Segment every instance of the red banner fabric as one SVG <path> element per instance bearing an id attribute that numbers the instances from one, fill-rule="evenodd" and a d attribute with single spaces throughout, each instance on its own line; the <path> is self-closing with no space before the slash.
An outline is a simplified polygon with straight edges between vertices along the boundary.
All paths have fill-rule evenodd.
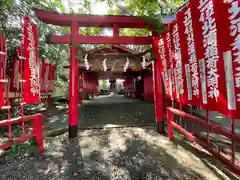
<path id="1" fill-rule="evenodd" d="M 20 78 L 20 63 L 16 56 L 15 55 L 12 59 L 11 64 L 10 82 L 10 92 L 19 92 L 20 90 L 20 80 L 19 82 Z"/>
<path id="2" fill-rule="evenodd" d="M 179 26 L 177 22 L 173 22 L 170 26 L 170 32 L 172 35 L 172 50 L 173 64 L 173 68 L 175 80 L 176 93 L 176 97 L 178 101 L 184 102 L 184 90 L 186 89 L 185 85 L 186 87 L 185 79 L 183 75 L 184 74 L 183 71 L 182 65 L 181 50 L 180 35 Z"/>
<path id="3" fill-rule="evenodd" d="M 170 90 L 170 86 L 168 74 L 168 67 L 169 69 L 168 62 L 168 57 L 169 55 L 167 46 L 166 41 L 166 33 L 162 33 L 160 36 L 158 43 L 158 50 L 160 58 L 160 59 L 162 62 L 162 76 L 164 84 L 166 96 L 169 98 L 171 98 Z"/>
<path id="4" fill-rule="evenodd" d="M 4 91 L 3 87 L 4 89 L 3 83 L 4 85 L 3 80 L 7 79 L 6 78 L 6 60 L 7 54 L 6 41 L 3 35 L 3 34 L 0 33 L 0 109 L 4 104 Z"/>
<path id="5" fill-rule="evenodd" d="M 125 80 L 126 84 L 126 89 L 130 90 L 134 90 L 134 78 L 129 76 L 128 77 L 127 76 Z"/>
<path id="6" fill-rule="evenodd" d="M 24 54 L 25 58 L 24 65 L 24 78 L 26 82 L 24 84 L 24 102 L 30 104 L 39 103 L 40 101 L 40 83 L 39 72 L 38 51 L 38 33 L 37 29 L 35 25 L 31 23 L 31 21 L 28 17 L 24 17 Z"/>
<path id="7" fill-rule="evenodd" d="M 49 92 L 53 92 L 55 90 L 53 90 L 54 76 L 55 71 L 54 70 L 54 65 L 52 64 L 48 65 L 50 66 L 49 69 L 49 73 L 50 71 L 49 76 Z"/>
<path id="8" fill-rule="evenodd" d="M 44 69 L 43 84 L 43 91 L 44 93 L 48 93 L 49 91 L 49 82 L 50 68 L 50 64 L 47 64 L 46 61 L 44 65 Z"/>
<path id="9" fill-rule="evenodd" d="M 177 22 L 179 30 L 180 41 L 181 47 L 181 54 L 183 79 L 186 81 L 183 81 L 184 92 L 182 96 L 182 102 L 185 104 L 195 105 L 199 105 L 200 84 L 199 79 L 199 73 L 197 59 L 196 55 L 194 38 L 193 23 L 191 14 L 191 10 L 189 6 L 186 6 L 186 7 L 177 13 Z"/>
<path id="10" fill-rule="evenodd" d="M 219 34 L 218 39 L 219 46 L 219 54 L 224 58 L 218 66 L 224 67 L 225 73 L 225 81 L 221 76 L 220 81 L 220 103 L 218 103 L 218 111 L 226 115 L 231 118 L 240 118 L 240 110 L 239 112 L 240 106 L 240 28 L 239 24 L 240 20 L 240 0 L 214 0 L 214 5 L 216 12 L 217 27 Z"/>
<path id="11" fill-rule="evenodd" d="M 219 95 L 219 73 L 217 63 L 219 59 L 219 55 L 217 43 L 217 34 L 216 21 L 215 14 L 213 6 L 213 0 L 202 0 L 198 1 L 192 0 L 190 2 L 190 7 L 192 15 L 192 20 L 194 36 L 197 58 L 199 64 L 200 74 L 201 90 L 201 94 L 200 98 L 201 102 L 200 104 L 202 108 L 206 108 L 209 110 L 216 110 L 217 102 Z"/>
<path id="12" fill-rule="evenodd" d="M 45 60 L 42 60 L 40 64 L 39 63 L 40 71 L 39 69 L 40 75 L 40 92 L 43 93 L 44 89 L 44 78 L 45 64 Z"/>
<path id="13" fill-rule="evenodd" d="M 172 100 L 176 99 L 176 87 L 175 83 L 174 68 L 174 56 L 173 56 L 174 54 L 172 50 L 172 36 L 170 31 L 169 31 L 166 32 L 166 41 L 168 52 L 168 64 L 167 62 L 168 66 L 168 74 L 169 82 L 170 96 Z"/>
<path id="14" fill-rule="evenodd" d="M 154 99 L 153 94 L 154 96 L 153 91 L 153 81 L 152 74 L 147 74 L 147 72 L 144 76 L 144 100 L 148 100 L 152 101 Z"/>

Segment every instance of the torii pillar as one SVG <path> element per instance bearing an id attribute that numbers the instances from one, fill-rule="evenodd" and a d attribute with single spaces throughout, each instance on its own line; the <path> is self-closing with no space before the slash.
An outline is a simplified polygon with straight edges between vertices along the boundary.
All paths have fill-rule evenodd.
<path id="1" fill-rule="evenodd" d="M 73 138 L 77 136 L 78 132 L 78 109 L 79 91 L 79 64 L 77 60 L 76 61 L 77 50 L 77 46 L 74 42 L 74 39 L 75 37 L 78 33 L 78 25 L 77 23 L 73 21 L 71 25 L 71 44 L 69 44 L 70 52 L 70 59 L 69 84 L 69 138 Z"/>
<path id="2" fill-rule="evenodd" d="M 164 101 L 163 84 L 161 72 L 162 65 L 159 52 L 158 51 L 158 46 L 159 36 L 156 32 L 152 32 L 153 38 L 153 49 L 156 59 L 155 57 L 155 62 L 154 60 L 152 65 L 153 72 L 152 70 L 153 76 L 153 83 L 154 95 L 155 113 L 155 117 L 157 129 L 158 132 L 162 134 L 165 132 L 164 117 Z"/>
<path id="3" fill-rule="evenodd" d="M 141 18 L 132 16 L 114 16 L 80 15 L 73 15 L 64 13 L 60 14 L 56 12 L 46 11 L 34 8 L 35 13 L 38 18 L 43 22 L 49 24 L 60 26 L 71 26 L 71 34 L 59 35 L 52 35 L 47 38 L 47 42 L 51 44 L 68 44 L 70 48 L 70 55 L 69 96 L 69 137 L 72 138 L 77 136 L 78 128 L 78 92 L 79 88 L 78 83 L 78 70 L 78 62 L 75 57 L 76 53 L 76 44 L 106 44 L 119 45 L 123 44 L 142 45 L 148 45 L 153 44 L 155 55 L 159 57 L 157 44 L 153 43 L 153 36 L 146 37 L 136 36 L 119 36 L 119 28 L 154 29 L 154 25 L 150 24 L 146 24 Z M 161 65 L 160 59 L 154 66 L 154 90 L 156 114 L 156 118 L 157 124 L 159 128 L 159 132 L 162 132 L 164 130 L 163 115 L 163 97 L 161 73 L 160 74 L 159 68 Z M 112 28 L 114 36 L 95 36 L 79 35 L 79 27 L 91 27 Z"/>

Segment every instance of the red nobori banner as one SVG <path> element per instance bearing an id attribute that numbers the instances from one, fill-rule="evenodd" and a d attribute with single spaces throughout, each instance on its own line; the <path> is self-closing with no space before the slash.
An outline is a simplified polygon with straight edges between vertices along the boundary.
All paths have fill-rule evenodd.
<path id="1" fill-rule="evenodd" d="M 192 20 L 194 35 L 195 44 L 197 57 L 199 63 L 200 75 L 201 89 L 201 93 L 200 98 L 201 102 L 200 104 L 202 108 L 206 108 L 209 110 L 216 110 L 218 98 L 219 98 L 219 73 L 217 65 L 219 59 L 219 55 L 217 43 L 217 34 L 216 21 L 215 14 L 213 6 L 213 0 L 202 0 L 198 1 L 192 0 L 190 2 L 190 7 L 192 15 Z"/>
<path id="2" fill-rule="evenodd" d="M 170 32 L 172 36 L 172 47 L 171 52 L 172 50 L 173 63 L 173 67 L 176 92 L 176 99 L 179 101 L 183 102 L 183 97 L 185 84 L 185 80 L 183 77 L 182 59 L 181 56 L 181 48 L 179 31 L 179 27 L 176 21 L 170 25 Z"/>
<path id="3" fill-rule="evenodd" d="M 24 65 L 24 78 L 26 82 L 24 84 L 24 102 L 29 104 L 36 103 L 40 102 L 40 83 L 39 72 L 38 51 L 38 32 L 36 27 L 31 21 L 28 17 L 24 17 L 24 54 L 25 58 Z"/>
<path id="4" fill-rule="evenodd" d="M 53 90 L 54 76 L 55 72 L 54 69 L 54 65 L 52 64 L 48 65 L 50 66 L 49 69 L 49 92 L 53 92 L 55 90 Z"/>
<path id="5" fill-rule="evenodd" d="M 46 61 L 43 59 L 40 64 L 40 92 L 43 93 L 44 93 L 45 89 L 44 91 L 45 86 L 44 88 L 45 83 L 44 85 L 44 80 L 46 68 Z"/>
<path id="6" fill-rule="evenodd" d="M 44 60 L 43 60 L 39 62 L 39 66 L 40 78 L 40 93 L 44 92 L 43 91 L 43 74 L 44 76 L 43 68 Z"/>
<path id="7" fill-rule="evenodd" d="M 6 41 L 2 33 L 0 33 L 0 109 L 4 104 L 4 88 L 3 90 L 4 86 L 3 87 L 4 83 L 3 81 L 6 80 L 6 60 L 7 54 Z"/>
<path id="8" fill-rule="evenodd" d="M 166 41 L 168 52 L 168 73 L 169 83 L 170 95 L 172 100 L 176 99 L 176 87 L 175 83 L 174 68 L 174 54 L 172 50 L 172 36 L 170 31 L 167 31 L 166 34 Z"/>
<path id="9" fill-rule="evenodd" d="M 189 5 L 177 13 L 177 23 L 179 27 L 179 32 L 181 47 L 181 58 L 183 66 L 183 76 L 185 80 L 184 83 L 184 88 L 185 90 L 183 96 L 183 104 L 199 105 L 200 86 L 200 82 L 198 65 L 195 48 L 193 24 L 191 12 Z"/>
<path id="10" fill-rule="evenodd" d="M 44 93 L 48 93 L 49 91 L 49 83 L 50 69 L 50 64 L 47 64 L 45 61 L 44 69 L 43 84 L 43 91 Z"/>
<path id="11" fill-rule="evenodd" d="M 240 118 L 240 110 L 239 112 L 240 106 L 240 29 L 239 25 L 240 19 L 240 0 L 218 0 L 214 2 L 214 6 L 216 11 L 216 16 L 218 32 L 219 53 L 223 58 L 222 63 L 218 65 L 224 67 L 225 73 L 225 80 L 221 76 L 220 89 L 220 98 L 221 102 L 218 105 L 218 111 L 226 115 L 231 118 Z"/>
<path id="12" fill-rule="evenodd" d="M 16 56 L 15 55 L 12 59 L 11 64 L 10 81 L 10 92 L 19 92 L 20 90 L 20 63 Z"/>
<path id="13" fill-rule="evenodd" d="M 164 84 L 165 90 L 165 94 L 166 92 L 167 97 L 171 98 L 170 91 L 169 83 L 168 70 L 169 66 L 168 68 L 168 60 L 167 60 L 169 53 L 168 54 L 168 49 L 166 43 L 166 33 L 162 33 L 159 38 L 158 45 L 158 50 L 161 62 L 162 62 L 162 76 Z"/>

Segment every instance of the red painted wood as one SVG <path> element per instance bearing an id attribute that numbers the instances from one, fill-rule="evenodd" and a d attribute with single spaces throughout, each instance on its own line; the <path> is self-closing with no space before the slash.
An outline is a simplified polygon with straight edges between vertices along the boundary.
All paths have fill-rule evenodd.
<path id="1" fill-rule="evenodd" d="M 13 124 L 17 124 L 22 123 L 26 121 L 32 121 L 32 128 L 33 130 L 32 135 L 26 136 L 24 134 L 22 130 L 22 132 L 23 136 L 20 137 L 16 139 L 15 138 L 13 142 L 12 139 L 12 133 L 9 133 L 9 141 L 4 144 L 0 144 L 0 149 L 11 148 L 14 142 L 15 144 L 18 143 L 25 141 L 34 137 L 38 145 L 39 151 L 39 152 L 43 152 L 44 151 L 43 140 L 43 121 L 42 114 L 39 113 L 37 114 L 27 116 L 23 116 L 19 118 L 12 119 L 3 121 L 1 121 L 0 126 L 0 127 L 7 126 L 9 127 L 9 131 L 11 131 L 11 128 Z"/>
<path id="2" fill-rule="evenodd" d="M 189 114 L 183 111 L 170 107 L 169 108 L 168 106 L 167 111 L 170 111 L 175 114 L 180 116 L 181 118 L 188 119 L 191 121 L 195 121 L 196 123 L 200 124 L 205 127 L 210 129 L 210 131 L 214 133 L 218 133 L 222 135 L 228 137 L 226 138 L 232 139 L 236 141 L 240 141 L 240 136 L 239 132 L 238 134 L 236 133 L 232 134 L 232 132 L 224 128 L 223 126 L 215 124 L 210 122 L 208 123 L 204 120 L 197 117 L 191 114 Z"/>
<path id="3" fill-rule="evenodd" d="M 206 123 L 205 121 L 198 118 L 192 115 L 180 110 L 168 107 L 167 110 L 168 131 L 168 136 L 169 140 L 173 140 L 174 136 L 173 135 L 174 131 L 174 127 L 176 129 L 183 134 L 191 141 L 193 141 L 201 146 L 205 149 L 212 155 L 216 157 L 221 161 L 227 165 L 228 165 L 231 170 L 238 175 L 240 175 L 240 167 L 233 160 L 235 152 L 232 152 L 232 159 L 230 160 L 226 158 L 218 152 L 214 150 L 214 148 L 212 144 L 206 142 L 199 139 L 189 132 L 176 123 L 174 121 L 174 114 L 176 114 L 183 118 L 185 118 L 194 121 L 203 125 L 212 129 L 211 130 L 216 130 L 216 127 L 218 127 L 218 131 L 217 132 L 215 131 L 215 133 L 219 133 L 227 137 L 233 141 L 239 141 L 239 135 L 237 138 L 236 134 L 222 128 L 222 126 L 216 125 L 212 123 Z"/>
<path id="4" fill-rule="evenodd" d="M 118 25 L 119 28 L 148 28 L 151 26 L 144 22 L 143 18 L 134 16 L 113 16 L 93 15 L 80 15 L 73 15 L 55 12 L 42 10 L 35 8 L 34 9 L 34 10 L 36 14 L 42 22 L 55 25 L 66 26 L 71 26 L 71 21 L 76 21 L 79 25 L 81 27 L 102 27 L 111 28 L 115 25 L 114 24 Z"/>
<path id="5" fill-rule="evenodd" d="M 119 26 L 116 24 L 114 24 L 113 29 L 113 36 L 119 36 Z"/>
<path id="6" fill-rule="evenodd" d="M 153 83 L 154 95 L 155 109 L 155 113 L 156 121 L 163 121 L 164 119 L 164 103 L 163 88 L 161 71 L 162 69 L 162 65 L 158 51 L 158 42 L 157 38 L 158 38 L 154 32 L 153 34 L 155 37 L 153 43 L 153 50 L 156 58 L 154 62 L 153 63 Z"/>
<path id="7" fill-rule="evenodd" d="M 8 126 L 12 124 L 16 124 L 21 122 L 24 121 L 28 121 L 36 119 L 36 117 L 41 116 L 41 114 L 39 113 L 34 115 L 29 115 L 25 116 L 27 115 L 18 118 L 14 118 L 9 120 L 4 120 L 0 121 L 0 126 Z"/>
<path id="8" fill-rule="evenodd" d="M 0 145 L 0 149 L 5 149 L 13 147 L 12 146 L 12 142 L 11 142 L 4 144 Z"/>
<path id="9" fill-rule="evenodd" d="M 144 100 L 153 101 L 154 101 L 153 88 L 153 81 L 152 72 L 145 72 L 143 76 L 144 80 L 143 83 L 144 81 Z"/>
<path id="10" fill-rule="evenodd" d="M 74 43 L 78 43 L 76 41 L 78 40 L 76 40 L 79 35 L 79 27 L 76 21 L 73 21 L 71 27 L 71 33 L 70 38 L 71 36 L 70 40 L 71 38 L 71 42 L 67 44 L 71 44 L 74 45 Z"/>
<path id="11" fill-rule="evenodd" d="M 23 142 L 30 139 L 34 137 L 34 135 L 29 135 L 31 136 L 26 136 L 19 138 L 15 139 L 14 142 L 15 144 Z"/>
<path id="12" fill-rule="evenodd" d="M 152 44 L 153 39 L 151 38 L 153 37 L 140 37 L 122 36 L 117 37 L 111 36 L 88 36 L 78 35 L 74 37 L 73 41 L 74 43 L 85 44 L 112 44 L 116 45 L 125 44 L 136 44 L 143 45 Z M 70 44 L 71 42 L 71 35 L 65 35 L 59 36 L 57 35 L 53 35 L 46 41 L 50 44 Z"/>
<path id="13" fill-rule="evenodd" d="M 78 86 L 78 61 L 74 59 L 75 55 L 75 51 L 76 49 L 74 47 L 70 46 L 70 73 L 69 78 L 70 76 L 69 83 L 69 126 L 76 126 L 78 123 Z"/>

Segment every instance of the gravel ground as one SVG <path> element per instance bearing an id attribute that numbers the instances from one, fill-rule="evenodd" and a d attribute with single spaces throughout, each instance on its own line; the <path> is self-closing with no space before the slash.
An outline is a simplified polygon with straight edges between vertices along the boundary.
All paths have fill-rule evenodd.
<path id="1" fill-rule="evenodd" d="M 86 101 L 83 106 L 79 108 L 79 128 L 84 128 L 101 127 L 118 125 L 127 126 L 132 126 L 155 124 L 154 104 L 150 102 L 132 99 L 126 98 L 122 96 L 99 96 L 92 100 Z M 57 129 L 60 128 L 68 128 L 68 109 L 57 109 L 54 105 L 48 108 L 48 112 L 44 113 L 45 119 L 45 130 Z"/>
<path id="2" fill-rule="evenodd" d="M 111 128 L 113 129 L 93 130 L 87 130 L 79 132 L 78 138 L 72 139 L 69 143 L 67 133 L 57 137 L 46 139 L 45 144 L 46 152 L 40 155 L 32 157 L 26 157 L 9 162 L 0 168 L 1 179 L 5 180 L 37 180 L 47 179 L 56 180 L 85 179 L 94 180 L 152 180 L 179 179 L 200 180 L 204 179 L 215 180 L 219 179 L 203 162 L 201 159 L 179 146 L 177 146 L 167 140 L 167 138 L 159 135 L 152 128 Z"/>
<path id="3" fill-rule="evenodd" d="M 83 107 L 79 108 L 80 117 L 79 120 L 80 127 L 93 127 L 97 125 L 104 127 L 100 130 L 80 130 L 78 137 L 69 141 L 67 133 L 58 136 L 45 139 L 45 152 L 41 154 L 30 155 L 15 159 L 8 160 L 6 164 L 0 166 L 0 180 L 68 180 L 72 179 L 81 180 L 142 180 L 181 179 L 198 180 L 207 179 L 211 180 L 224 179 L 229 179 L 216 168 L 214 164 L 207 163 L 207 156 L 201 156 L 185 149 L 181 144 L 171 142 L 164 136 L 159 135 L 152 127 L 143 127 L 142 125 L 154 123 L 154 108 L 152 103 L 128 99 L 118 96 L 113 97 L 99 97 L 92 101 L 87 102 Z M 67 120 L 67 110 L 62 111 L 56 110 L 50 111 L 45 116 L 45 129 L 51 129 L 66 126 Z M 139 127 L 125 128 L 106 128 L 110 125 L 136 125 Z"/>

